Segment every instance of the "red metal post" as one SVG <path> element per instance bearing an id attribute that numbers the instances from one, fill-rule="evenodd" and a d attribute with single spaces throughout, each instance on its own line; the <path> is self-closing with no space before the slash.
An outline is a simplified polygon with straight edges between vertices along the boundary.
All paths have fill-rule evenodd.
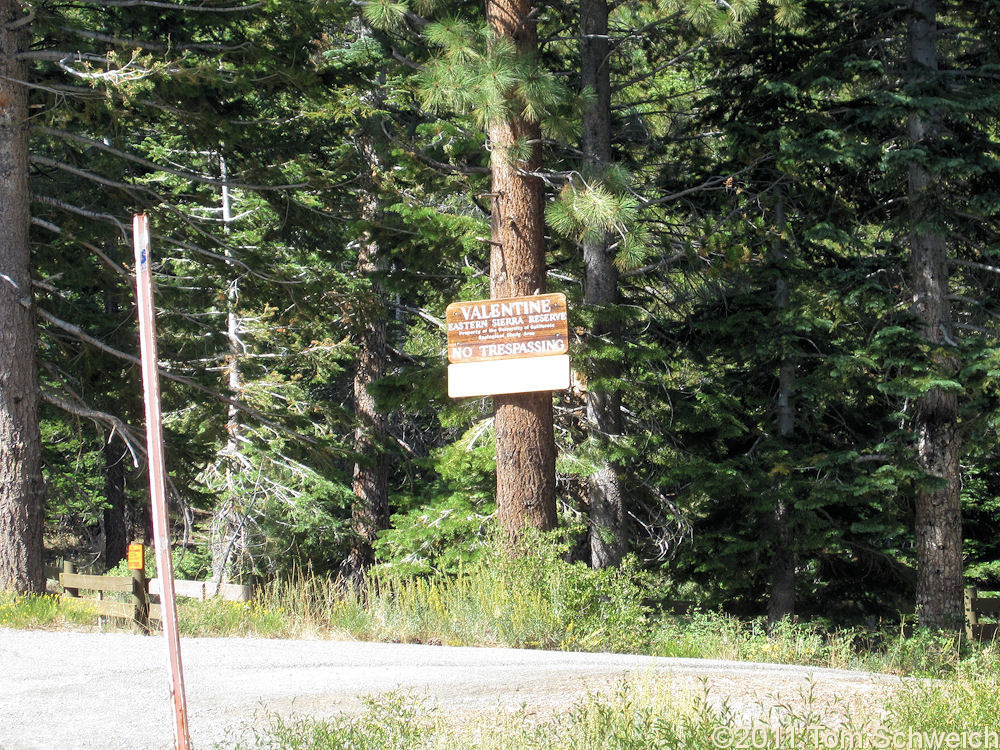
<path id="1" fill-rule="evenodd" d="M 168 649 L 170 676 L 169 688 L 175 715 L 175 746 L 177 750 L 189 750 L 190 744 L 177 617 L 176 603 L 168 524 L 157 355 L 150 263 L 150 238 L 148 217 L 144 214 L 136 214 L 133 221 L 133 227 L 142 372 L 145 400 L 145 412 L 150 486 L 155 550 L 158 573 L 161 583 L 161 607 L 163 627 Z"/>

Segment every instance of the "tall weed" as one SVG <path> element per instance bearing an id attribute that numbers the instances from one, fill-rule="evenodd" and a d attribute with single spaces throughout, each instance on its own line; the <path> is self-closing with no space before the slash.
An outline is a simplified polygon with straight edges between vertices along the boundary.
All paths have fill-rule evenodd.
<path id="1" fill-rule="evenodd" d="M 763 618 L 746 620 L 720 613 L 699 611 L 682 618 L 664 618 L 657 625 L 653 638 L 652 653 L 663 656 L 719 659 L 776 663 L 792 663 L 842 668 L 850 666 L 852 661 L 852 633 L 848 631 L 827 631 L 816 623 L 800 623 L 784 620 L 769 630 Z"/>
<path id="2" fill-rule="evenodd" d="M 559 558 L 557 546 L 535 545 L 532 553 L 514 558 L 503 553 L 459 571 L 458 576 L 396 577 L 384 569 L 371 577 L 366 588 L 332 604 L 329 614 L 331 628 L 362 638 L 465 645 L 479 645 L 574 650 L 641 651 L 648 643 L 647 612 L 642 603 L 642 591 L 635 581 L 634 563 L 627 564 L 623 569 L 595 571 L 580 563 L 568 563 Z"/>
<path id="3" fill-rule="evenodd" d="M 242 742 L 232 743 L 239 750 L 334 750 L 381 748 L 388 750 L 642 750 L 653 748 L 668 750 L 703 750 L 714 747 L 771 747 L 791 737 L 802 741 L 780 747 L 804 748 L 809 731 L 831 730 L 844 724 L 844 717 L 825 714 L 821 707 L 806 705 L 797 710 L 769 714 L 768 721 L 740 719 L 724 704 L 709 701 L 707 696 L 676 693 L 647 680 L 636 683 L 622 682 L 612 694 L 588 694 L 570 708 L 549 717 L 538 717 L 529 706 L 522 712 L 475 717 L 447 716 L 421 699 L 394 694 L 371 699 L 360 716 L 345 716 L 330 720 L 272 718 L 269 725 Z M 754 744 L 739 744 L 750 739 Z"/>
<path id="4" fill-rule="evenodd" d="M 982 747 L 1000 747 L 1000 673 L 995 645 L 992 645 L 961 665 L 952 678 L 945 680 L 911 682 L 891 695 L 886 704 L 886 709 L 895 724 L 923 732 L 939 730 L 962 732 L 978 732 L 988 728 L 996 734 L 991 744 L 981 744 Z M 965 746 L 976 746 L 971 739 Z"/>
<path id="5" fill-rule="evenodd" d="M 284 610 L 280 607 L 269 606 L 258 599 L 248 602 L 237 602 L 214 598 L 203 601 L 179 599 L 177 603 L 179 629 L 181 634 L 188 637 L 225 635 L 231 637 L 281 637 L 289 632 Z"/>

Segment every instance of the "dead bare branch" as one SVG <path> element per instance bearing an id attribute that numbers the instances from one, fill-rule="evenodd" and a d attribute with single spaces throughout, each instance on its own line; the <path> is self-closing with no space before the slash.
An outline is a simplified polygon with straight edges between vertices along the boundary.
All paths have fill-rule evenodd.
<path id="1" fill-rule="evenodd" d="M 80 4 L 94 5 L 104 7 L 149 7 L 174 10 L 186 12 L 225 13 L 245 12 L 262 8 L 263 3 L 255 3 L 244 5 L 232 5 L 214 6 L 203 3 L 199 5 L 190 5 L 178 3 L 158 2 L 154 0 L 75 0 Z"/>
<path id="2" fill-rule="evenodd" d="M 134 466 L 138 468 L 140 464 L 139 456 L 145 456 L 146 453 L 142 441 L 126 423 L 115 415 L 89 407 L 84 404 L 75 404 L 43 389 L 40 394 L 42 400 L 49 404 L 80 418 L 92 420 L 96 424 L 109 426 L 112 430 L 108 443 L 117 432 L 132 456 Z"/>
<path id="3" fill-rule="evenodd" d="M 231 406 L 251 416 L 260 423 L 281 434 L 308 445 L 315 445 L 317 441 L 313 438 L 282 426 L 258 410 L 237 399 L 231 398 L 188 377 L 176 374 L 160 367 L 158 371 L 162 378 L 184 385 L 207 395 L 220 402 Z M 81 341 L 110 355 L 141 366 L 141 360 L 137 357 L 117 349 L 88 334 L 77 326 L 59 318 L 40 307 L 35 307 L 39 317 Z"/>
<path id="4" fill-rule="evenodd" d="M 165 172 L 191 181 L 214 186 L 259 191 L 292 189 L 305 187 L 307 183 L 302 183 L 279 185 L 265 185 L 239 182 L 231 179 L 224 181 L 186 170 L 172 168 L 115 148 L 97 140 L 69 132 L 46 127 L 38 127 L 36 131 L 101 150 L 154 171 Z M 52 162 L 51 166 L 67 167 L 58 162 Z"/>

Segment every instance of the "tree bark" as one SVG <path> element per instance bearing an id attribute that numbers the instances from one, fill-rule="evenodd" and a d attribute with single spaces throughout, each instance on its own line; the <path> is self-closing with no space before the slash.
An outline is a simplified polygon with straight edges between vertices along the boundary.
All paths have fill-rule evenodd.
<path id="1" fill-rule="evenodd" d="M 28 25 L 15 27 L 25 14 L 17 0 L 0 0 L 0 590 L 39 592 L 45 590 L 42 564 L 43 488 L 40 466 L 40 440 L 38 420 L 39 390 L 36 356 L 36 337 L 30 272 L 27 113 L 27 88 L 18 82 L 27 79 L 26 65 L 15 56 L 28 48 Z"/>
<path id="2" fill-rule="evenodd" d="M 128 504 L 127 525 L 127 541 L 141 541 L 147 548 L 153 544 L 152 508 L 148 498 L 138 501 L 134 500 Z"/>
<path id="3" fill-rule="evenodd" d="M 793 616 L 795 607 L 795 583 L 796 557 L 792 543 L 791 509 L 787 495 L 779 484 L 775 489 L 774 501 L 772 507 L 772 558 L 768 607 L 768 627 Z M 792 398 L 795 382 L 795 363 L 785 342 L 779 367 L 778 390 L 776 402 L 776 423 L 780 443 L 787 447 L 793 438 L 796 416 Z M 779 267 L 779 274 L 775 286 L 775 306 L 780 314 L 787 309 L 790 301 L 790 289 L 781 267 L 787 259 L 787 250 L 783 236 L 786 228 L 784 197 L 779 186 L 775 209 L 775 224 L 779 235 L 772 250 L 772 257 Z M 786 339 L 786 332 L 782 330 L 782 336 Z"/>
<path id="4" fill-rule="evenodd" d="M 916 403 L 915 424 L 917 462 L 929 480 L 918 488 L 915 505 L 915 532 L 918 573 L 916 599 L 919 624 L 932 628 L 959 629 L 963 618 L 963 587 L 960 452 L 957 393 L 933 388 Z M 949 283 L 946 235 L 940 229 L 938 176 L 917 158 L 909 164 L 908 178 L 909 238 L 914 312 L 920 322 L 920 334 L 930 349 L 931 367 L 941 377 L 953 377 L 959 364 L 949 349 L 954 341 L 949 299 Z M 937 2 L 933 0 L 910 0 L 907 24 L 907 77 L 912 84 L 926 81 L 937 69 Z M 906 125 L 911 146 L 931 146 L 941 138 L 939 116 L 934 112 L 911 114 Z"/>
<path id="5" fill-rule="evenodd" d="M 104 564 L 106 569 L 113 567 L 127 555 L 127 547 L 130 540 L 128 532 L 128 506 L 126 490 L 126 456 L 128 452 L 124 444 L 113 439 L 103 442 L 105 500 L 107 505 L 102 514 L 103 550 Z M 103 292 L 105 315 L 109 321 L 117 320 L 120 311 L 117 285 L 112 281 L 105 283 Z M 102 379 L 107 378 L 108 373 L 104 371 L 99 375 Z M 119 371 L 115 375 L 122 375 Z"/>
<path id="6" fill-rule="evenodd" d="M 545 276 L 543 195 L 541 180 L 524 172 L 537 172 L 541 166 L 540 126 L 515 112 L 506 117 L 488 123 L 493 200 L 492 213 L 490 286 L 492 298 L 532 295 L 546 291 Z M 551 392 L 494 396 L 495 412 L 498 520 L 513 547 L 522 528 L 552 529 L 556 524 L 555 481 L 555 449 Z M 519 54 L 534 55 L 537 47 L 537 36 L 531 0 L 485 0 L 488 23 L 498 35 L 512 40 Z M 522 160 L 518 158 L 514 147 L 526 145 L 529 151 Z"/>
<path id="7" fill-rule="evenodd" d="M 103 444 L 105 491 L 105 498 L 108 505 L 103 512 L 102 522 L 104 541 L 104 563 L 107 569 L 113 567 L 127 555 L 128 539 L 126 516 L 127 510 L 127 501 L 125 485 L 126 470 L 125 465 L 127 450 L 120 442 L 112 441 Z"/>
<path id="8" fill-rule="evenodd" d="M 352 511 L 353 540 L 348 554 L 339 569 L 344 584 L 359 589 L 368 570 L 375 562 L 374 546 L 378 533 L 389 526 L 388 483 L 388 466 L 384 448 L 388 429 L 387 420 L 378 407 L 369 387 L 386 375 L 388 299 L 378 277 L 384 266 L 377 240 L 369 235 L 360 245 L 357 265 L 358 275 L 369 283 L 358 311 L 358 328 L 354 336 L 358 348 L 353 387 L 355 417 L 354 450 L 359 457 L 353 469 L 353 490 L 356 497 Z M 375 174 L 380 164 L 373 143 L 363 142 L 361 147 L 370 174 L 365 176 L 361 211 L 363 218 L 373 223 L 379 221 L 381 213 Z"/>
<path id="9" fill-rule="evenodd" d="M 581 28 L 581 87 L 593 91 L 582 113 L 582 148 L 588 165 L 596 174 L 611 162 L 610 80 L 607 0 L 582 0 L 580 6 Z M 607 458 L 600 458 L 597 471 L 588 478 L 589 543 L 592 568 L 618 566 L 627 548 L 627 536 L 622 469 L 619 463 Z M 620 368 L 614 362 L 590 360 L 588 368 L 593 375 L 587 395 L 587 414 L 589 437 L 599 455 L 606 456 L 615 437 L 623 432 L 620 392 L 600 384 L 602 378 L 614 378 L 620 374 Z M 600 308 L 618 303 L 618 272 L 609 253 L 609 237 L 586 237 L 582 243 L 585 266 L 584 304 Z M 620 325 L 599 318 L 591 333 L 594 339 L 605 337 L 615 340 L 620 337 Z"/>

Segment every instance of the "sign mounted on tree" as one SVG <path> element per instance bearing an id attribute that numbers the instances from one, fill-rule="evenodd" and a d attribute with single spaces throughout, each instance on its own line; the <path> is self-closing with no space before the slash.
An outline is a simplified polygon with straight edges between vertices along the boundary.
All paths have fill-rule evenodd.
<path id="1" fill-rule="evenodd" d="M 453 364 L 515 358 L 561 355 L 568 352 L 568 321 L 565 295 L 559 293 L 538 296 L 451 303 L 446 311 L 449 362 Z"/>
<path id="2" fill-rule="evenodd" d="M 448 306 L 446 313 L 449 367 L 448 376 L 449 395 L 453 398 L 564 389 L 569 387 L 568 326 L 566 295 L 557 293 L 524 297 L 457 302 Z"/>

